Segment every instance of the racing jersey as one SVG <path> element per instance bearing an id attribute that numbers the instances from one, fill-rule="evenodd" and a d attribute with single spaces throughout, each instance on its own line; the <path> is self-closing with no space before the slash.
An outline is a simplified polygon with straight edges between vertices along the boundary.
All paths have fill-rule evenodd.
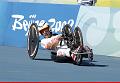
<path id="1" fill-rule="evenodd" d="M 64 46 L 60 46 L 62 47 L 58 48 L 57 52 L 57 56 L 65 56 L 70 57 L 70 47 L 69 49 L 66 45 Z"/>
<path id="2" fill-rule="evenodd" d="M 53 36 L 50 38 L 46 38 L 41 40 L 41 45 L 43 48 L 50 49 L 54 49 L 59 43 L 61 35 L 55 35 L 57 36 Z"/>

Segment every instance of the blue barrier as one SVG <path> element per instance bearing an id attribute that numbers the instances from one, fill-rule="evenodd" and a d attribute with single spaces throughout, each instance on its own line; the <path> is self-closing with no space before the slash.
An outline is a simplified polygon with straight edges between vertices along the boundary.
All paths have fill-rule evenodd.
<path id="1" fill-rule="evenodd" d="M 0 15 L 0 45 L 2 45 L 4 40 L 4 33 L 5 27 L 7 27 L 6 19 L 7 15 L 6 13 L 7 9 L 7 2 L 6 2 L 2 0 L 0 2 L 0 12 L 1 10 Z"/>
<path id="2" fill-rule="evenodd" d="M 43 21 L 46 21 L 52 28 L 53 33 L 59 33 L 59 32 L 65 24 L 69 24 L 73 27 L 74 27 L 76 20 L 79 9 L 79 6 L 77 5 L 70 5 L 54 4 L 48 4 L 32 3 L 8 3 L 7 8 L 7 21 L 8 25 L 6 29 L 5 28 L 4 45 L 10 46 L 25 47 L 26 47 L 27 43 L 26 39 L 27 35 L 27 32 L 29 27 L 32 23 L 36 23 L 40 26 Z"/>
<path id="3" fill-rule="evenodd" d="M 86 6 L 72 5 L 53 4 L 49 4 L 29 3 L 9 3 L 1 4 L 0 2 L 0 5 L 2 8 L 0 7 L 0 8 L 2 11 L 2 13 L 0 13 L 0 18 L 3 20 L 0 20 L 0 45 L 14 46 L 21 47 L 26 47 L 27 43 L 26 39 L 27 37 L 27 32 L 29 27 L 32 23 L 36 23 L 40 26 L 43 21 L 45 21 L 49 23 L 52 28 L 53 33 L 59 33 L 59 32 L 65 24 L 69 24 L 73 27 L 75 26 L 79 26 L 81 29 L 83 33 L 84 43 L 92 47 L 95 54 L 109 55 L 112 56 L 119 56 L 120 52 L 119 50 L 120 48 L 120 9 L 118 9 L 107 7 L 92 7 Z"/>

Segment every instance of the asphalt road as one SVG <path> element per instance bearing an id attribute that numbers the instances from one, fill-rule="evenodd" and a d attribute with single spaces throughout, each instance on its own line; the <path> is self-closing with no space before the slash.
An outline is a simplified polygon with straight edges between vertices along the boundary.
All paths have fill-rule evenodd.
<path id="1" fill-rule="evenodd" d="M 78 66 L 71 63 L 65 62 L 67 63 L 59 63 L 55 62 L 50 59 L 50 51 L 46 50 L 39 49 L 39 51 L 36 57 L 36 60 L 32 60 L 28 57 L 27 52 L 28 51 L 24 48 L 9 47 L 5 46 L 0 46 L 0 81 L 40 81 L 38 82 L 43 81 L 120 81 L 120 58 L 106 56 L 100 55 L 94 55 L 94 61 L 91 63 L 88 62 L 85 58 L 81 66 Z"/>

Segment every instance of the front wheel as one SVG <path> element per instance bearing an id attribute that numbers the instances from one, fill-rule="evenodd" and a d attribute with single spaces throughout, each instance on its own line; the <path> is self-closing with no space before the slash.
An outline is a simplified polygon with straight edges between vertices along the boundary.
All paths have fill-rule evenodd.
<path id="1" fill-rule="evenodd" d="M 39 45 L 39 35 L 37 27 L 37 25 L 33 23 L 30 27 L 28 33 L 27 43 L 27 47 L 28 53 L 30 58 L 33 59 L 35 58 L 38 51 Z"/>

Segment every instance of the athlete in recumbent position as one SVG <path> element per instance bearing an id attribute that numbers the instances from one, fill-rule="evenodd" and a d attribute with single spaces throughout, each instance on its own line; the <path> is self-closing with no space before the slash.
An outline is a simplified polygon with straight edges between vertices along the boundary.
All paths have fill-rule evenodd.
<path id="1" fill-rule="evenodd" d="M 52 33 L 50 26 L 46 23 L 44 23 L 42 27 L 39 28 L 39 31 L 42 36 L 43 34 L 44 39 L 41 40 L 41 45 L 42 47 L 47 49 L 51 49 L 55 50 L 58 45 L 59 45 L 60 41 L 64 38 L 63 34 L 55 35 L 55 37 Z M 66 56 L 70 57 L 71 56 L 70 52 L 72 50 L 67 46 L 64 45 L 57 48 L 57 56 Z M 67 24 L 66 26 L 68 26 Z"/>
<path id="2" fill-rule="evenodd" d="M 43 34 L 44 39 L 41 40 L 41 45 L 43 48 L 50 49 L 55 49 L 57 45 L 58 45 L 60 40 L 62 39 L 62 35 L 61 34 L 59 35 L 52 36 L 54 35 L 52 34 L 50 26 L 46 23 L 44 23 L 42 27 L 39 28 L 39 31 L 42 36 Z"/>
<path id="3" fill-rule="evenodd" d="M 30 33 L 29 31 L 28 42 L 28 48 L 32 49 L 32 50 L 28 50 L 30 57 L 34 58 L 36 54 L 36 52 L 35 51 L 39 48 L 36 46 L 36 48 L 34 45 L 37 45 L 39 44 L 39 41 L 33 39 L 38 39 L 38 33 L 42 35 L 44 37 L 41 41 L 41 43 L 40 41 L 42 47 L 46 49 L 50 49 L 51 51 L 52 56 L 50 57 L 55 61 L 59 59 L 57 58 L 61 58 L 60 61 L 65 55 L 65 58 L 69 58 L 69 60 L 73 61 L 75 64 L 80 65 L 82 61 L 83 56 L 84 57 L 89 59 L 89 61 L 92 61 L 93 59 L 93 55 L 92 48 L 91 50 L 88 46 L 84 46 L 83 44 L 83 40 L 82 33 L 79 27 L 75 27 L 73 32 L 71 26 L 68 24 L 66 24 L 63 28 L 61 32 L 61 34 L 56 34 L 56 35 L 52 33 L 50 26 L 46 23 L 43 22 L 42 26 L 37 28 L 38 29 L 34 28 L 35 27 L 29 29 Z M 37 33 L 35 33 L 35 29 L 37 30 Z M 35 50 L 33 51 L 34 47 L 35 47 Z M 31 53 L 32 51 L 34 52 L 32 53 Z M 30 34 L 31 32 L 31 36 Z M 36 43 L 38 44 L 35 44 Z M 33 48 L 32 47 L 33 45 Z"/>

